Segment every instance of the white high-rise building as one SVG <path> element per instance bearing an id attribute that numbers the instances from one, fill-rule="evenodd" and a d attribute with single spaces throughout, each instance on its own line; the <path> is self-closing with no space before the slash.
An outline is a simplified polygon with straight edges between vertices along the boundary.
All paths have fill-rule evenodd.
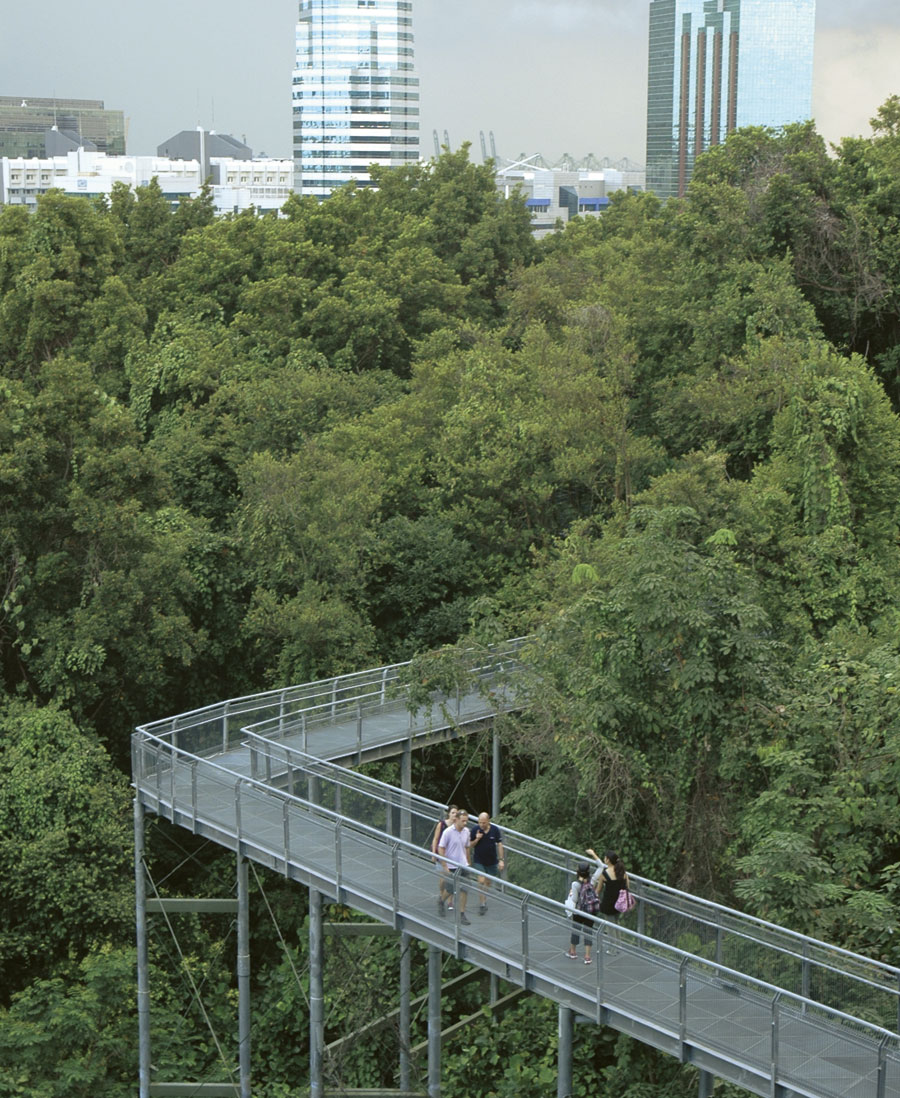
<path id="1" fill-rule="evenodd" d="M 299 16 L 296 28 L 296 58 L 293 76 L 293 142 L 296 186 L 302 193 L 322 197 L 354 180 L 360 186 L 370 185 L 368 165 L 398 166 L 419 159 L 419 81 L 415 69 L 411 0 L 299 0 Z"/>

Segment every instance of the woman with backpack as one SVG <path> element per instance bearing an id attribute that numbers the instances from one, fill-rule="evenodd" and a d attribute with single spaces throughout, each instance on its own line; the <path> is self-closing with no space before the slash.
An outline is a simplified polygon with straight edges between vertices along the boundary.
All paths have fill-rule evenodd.
<path id="1" fill-rule="evenodd" d="M 592 964 L 592 919 L 586 917 L 590 915 L 596 916 L 599 912 L 600 902 L 591 883 L 591 869 L 587 862 L 578 866 L 576 880 L 572 883 L 565 906 L 571 912 L 573 928 L 570 938 L 570 948 L 565 955 L 571 959 L 577 959 L 576 949 L 580 938 L 584 937 L 584 965 Z"/>
<path id="2" fill-rule="evenodd" d="M 586 852 L 597 862 L 601 864 L 590 881 L 596 890 L 602 882 L 600 897 L 599 913 L 605 918 L 617 921 L 621 912 L 621 906 L 617 908 L 617 901 L 622 891 L 630 892 L 630 882 L 622 859 L 616 851 L 608 850 L 601 861 L 593 849 L 588 848 Z"/>

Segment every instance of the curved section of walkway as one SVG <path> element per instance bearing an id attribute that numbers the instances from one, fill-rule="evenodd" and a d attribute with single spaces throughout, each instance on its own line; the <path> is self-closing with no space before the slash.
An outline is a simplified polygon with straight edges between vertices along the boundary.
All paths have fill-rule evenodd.
<path id="1" fill-rule="evenodd" d="M 353 908 L 552 1000 L 758 1094 L 815 1098 L 900 1098 L 900 1040 L 895 1033 L 900 972 L 645 880 L 636 879 L 637 911 L 619 927 L 595 919 L 595 964 L 572 963 L 564 954 L 570 928 L 562 902 L 579 856 L 504 828 L 509 878 L 494 884 L 485 916 L 470 898 L 468 926 L 461 923 L 458 909 L 444 914 L 437 903 L 438 871 L 427 849 L 439 806 L 404 790 L 365 778 L 342 765 L 390 755 L 463 732 L 525 703 L 516 690 L 516 653 L 521 641 L 474 660 L 465 684 L 449 696 L 435 695 L 427 708 L 411 714 L 399 685 L 403 665 L 230 701 L 139 728 L 133 739 L 133 782 L 143 807 Z"/>

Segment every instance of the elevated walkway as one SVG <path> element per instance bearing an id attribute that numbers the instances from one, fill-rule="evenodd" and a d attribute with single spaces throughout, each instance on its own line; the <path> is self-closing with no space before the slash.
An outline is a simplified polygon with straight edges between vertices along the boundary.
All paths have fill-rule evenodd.
<path id="1" fill-rule="evenodd" d="M 458 909 L 442 916 L 436 902 L 439 873 L 427 847 L 441 807 L 404 789 L 365 778 L 347 767 L 460 734 L 528 701 L 516 688 L 516 641 L 473 665 L 470 680 L 450 696 L 435 695 L 426 710 L 411 714 L 398 684 L 402 665 L 230 701 L 141 727 L 132 738 L 136 814 L 151 811 L 321 894 L 558 1004 L 564 1010 L 615 1028 L 702 1070 L 770 1098 L 900 1098 L 900 1039 L 897 1035 L 900 971 L 640 878 L 633 878 L 637 909 L 619 926 L 595 920 L 595 963 L 589 968 L 564 956 L 570 928 L 562 902 L 580 856 L 504 828 L 508 876 L 492 888 L 487 914 L 479 918 L 473 896 L 470 925 L 462 925 Z M 139 1003 L 147 1023 L 146 990 L 139 987 Z M 148 1069 L 142 1071 L 142 1090 L 150 1094 Z M 137 869 L 140 920 L 140 842 Z"/>

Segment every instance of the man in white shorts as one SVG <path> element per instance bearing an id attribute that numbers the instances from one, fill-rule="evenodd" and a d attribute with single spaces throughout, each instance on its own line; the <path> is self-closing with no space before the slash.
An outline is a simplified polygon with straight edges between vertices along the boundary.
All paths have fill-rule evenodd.
<path id="1" fill-rule="evenodd" d="M 469 921 L 465 913 L 468 892 L 463 883 L 467 874 L 470 861 L 470 833 L 468 827 L 468 813 L 464 810 L 460 810 L 450 826 L 445 829 L 439 840 L 438 853 L 443 862 L 443 870 L 440 887 L 440 897 L 438 901 L 438 910 L 441 915 L 445 915 L 445 905 L 457 891 L 461 925 L 469 925 Z"/>

